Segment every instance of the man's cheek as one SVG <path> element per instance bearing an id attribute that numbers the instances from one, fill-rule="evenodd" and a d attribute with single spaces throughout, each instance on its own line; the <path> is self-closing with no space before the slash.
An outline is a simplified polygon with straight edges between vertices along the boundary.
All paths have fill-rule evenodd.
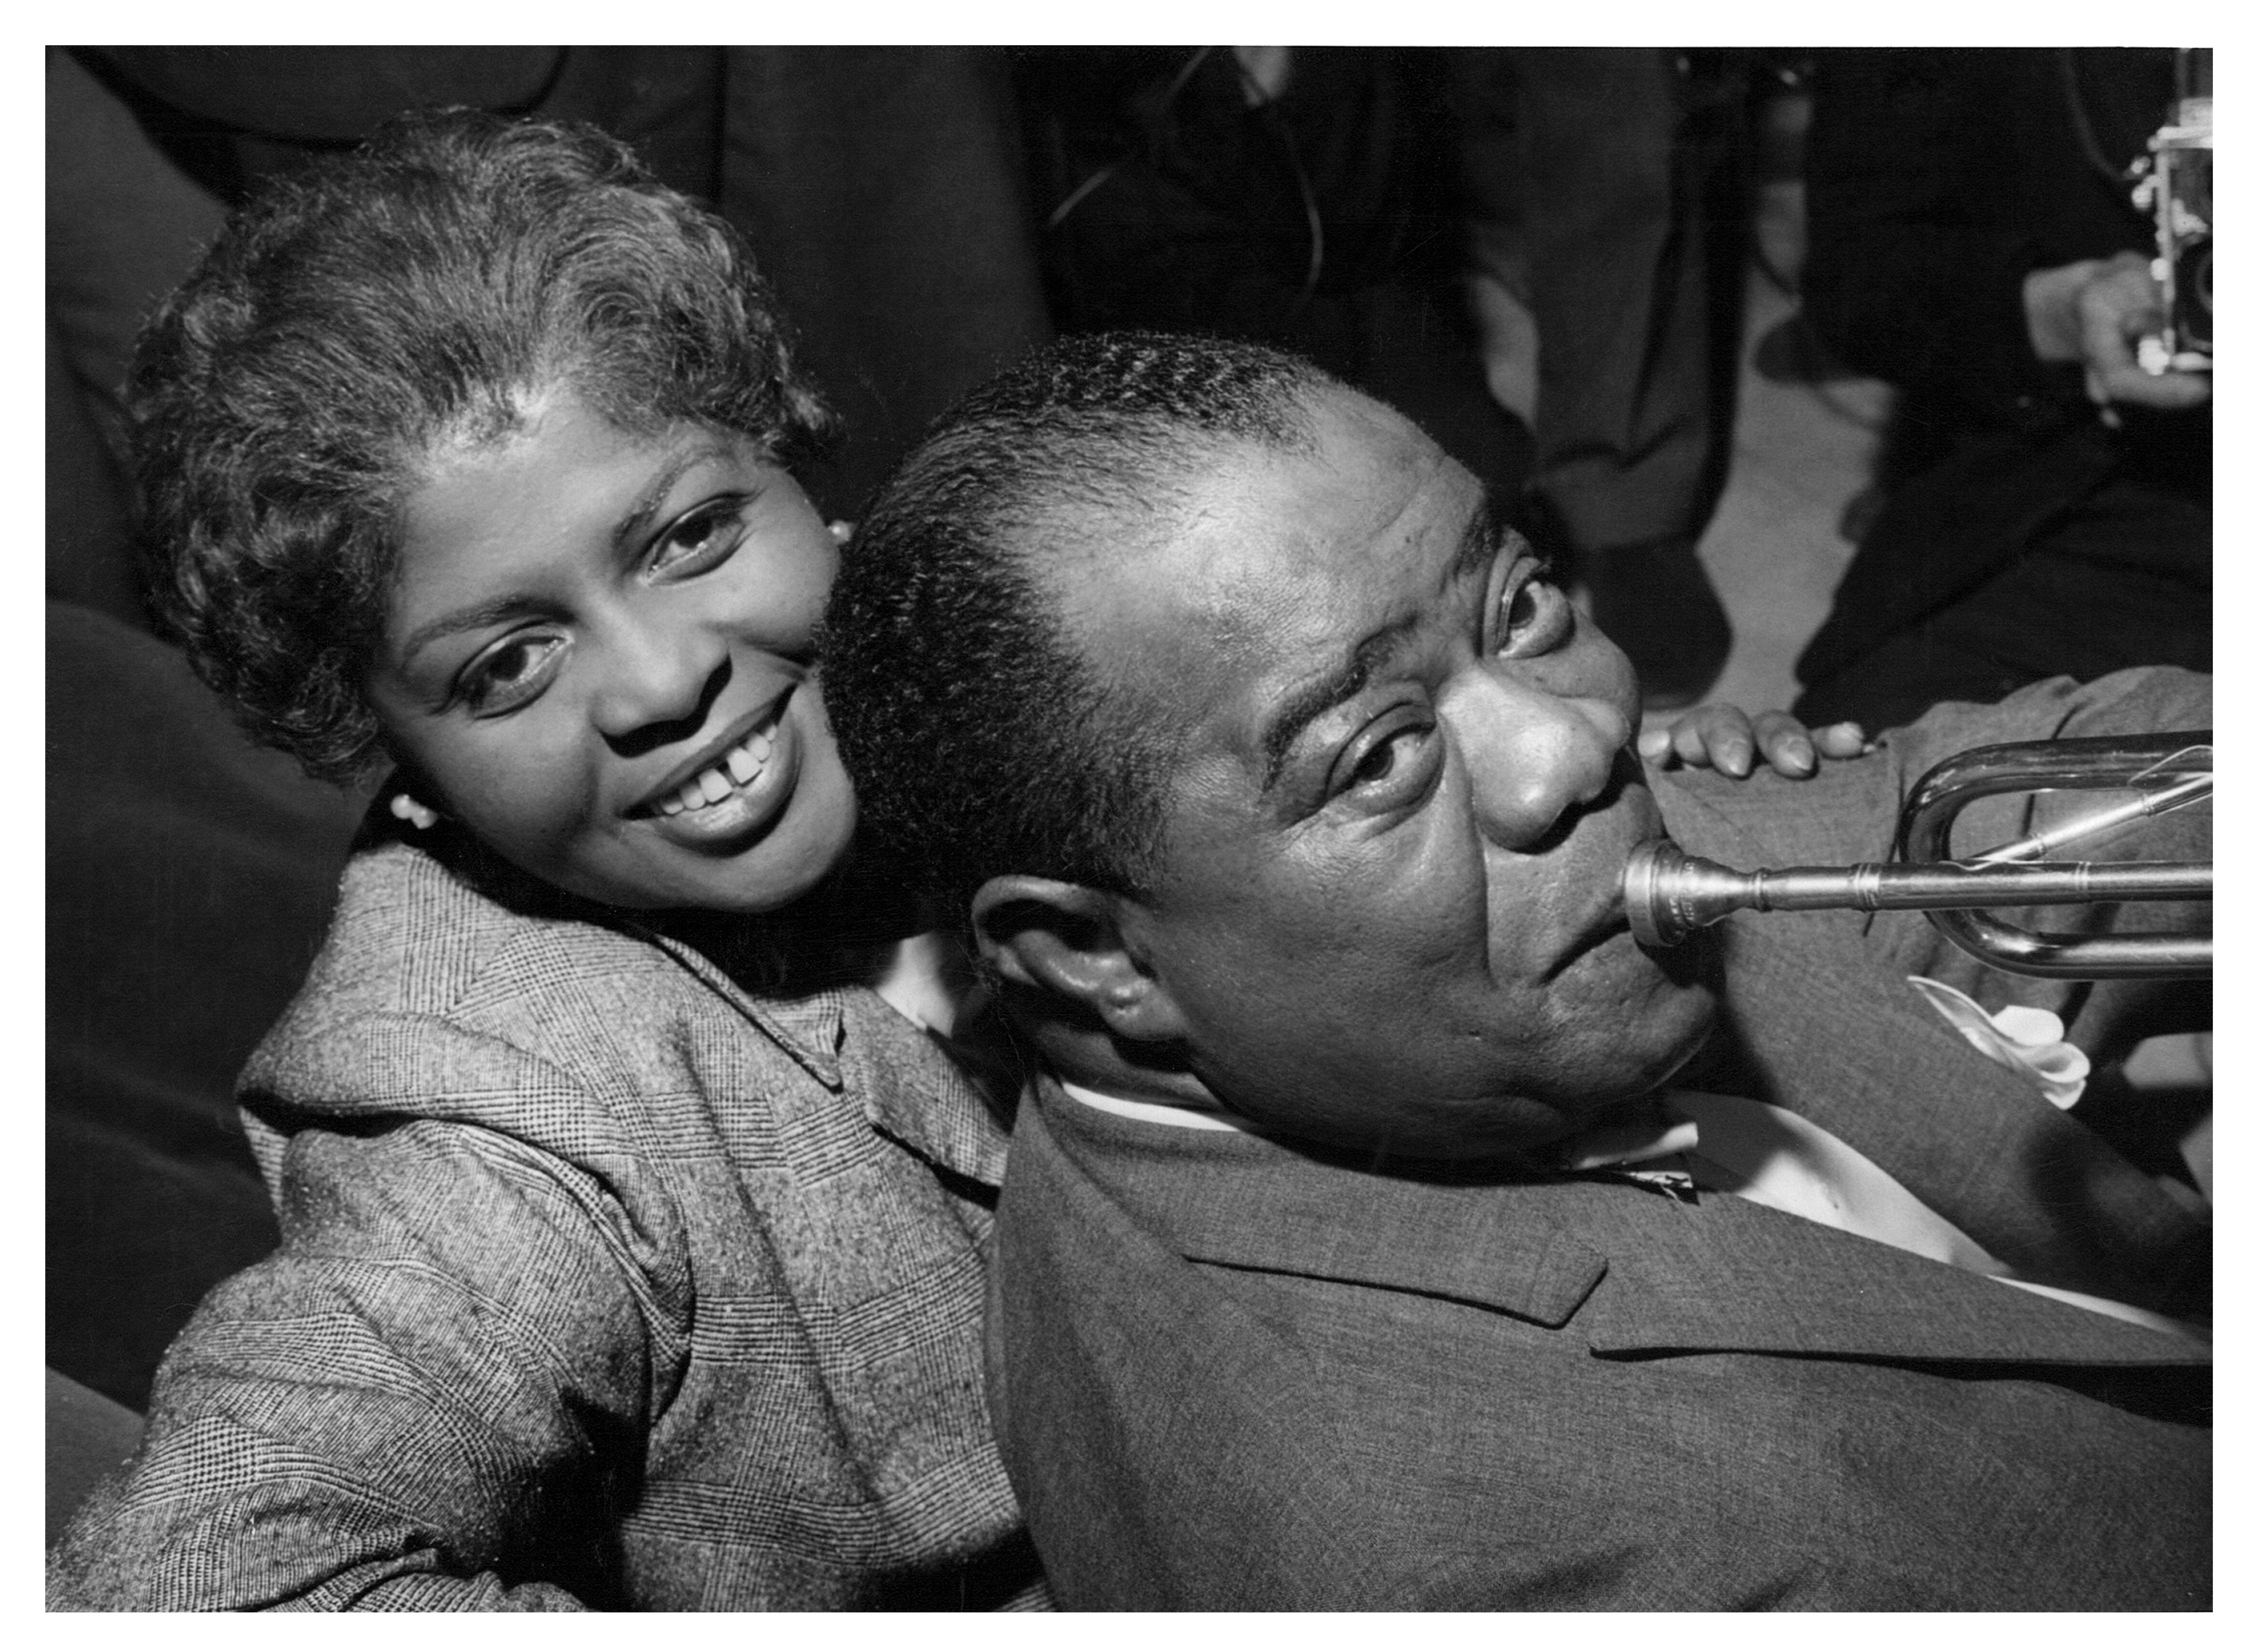
<path id="1" fill-rule="evenodd" d="M 1605 944 L 1612 955 L 1588 955 L 1603 967 L 1575 969 L 1544 990 L 1533 990 L 1520 1007 L 1529 1026 L 1545 1028 L 1552 1045 L 1589 1064 L 1613 1065 L 1659 1040 L 1676 1039 L 1689 1018 L 1691 988 L 1674 981 L 1656 961 L 1620 937 Z"/>

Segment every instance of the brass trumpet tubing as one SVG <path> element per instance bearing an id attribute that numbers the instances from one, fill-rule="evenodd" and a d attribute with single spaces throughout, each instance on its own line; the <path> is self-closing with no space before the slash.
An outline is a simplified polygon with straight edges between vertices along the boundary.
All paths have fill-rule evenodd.
<path id="1" fill-rule="evenodd" d="M 2138 777 L 2162 789 L 2199 776 L 2211 776 L 2212 732 L 2206 729 L 2158 736 L 2093 738 L 1998 745 L 1974 748 L 1935 765 L 1914 783 L 1903 807 L 1896 845 L 1897 860 L 1908 863 L 1952 860 L 1951 828 L 1961 810 L 1985 797 L 2044 790 L 2108 790 L 2128 789 Z"/>
<path id="2" fill-rule="evenodd" d="M 1920 910 L 2084 904 L 2108 900 L 2210 898 L 2211 869 L 2177 863 L 2011 863 L 1990 867 L 1943 862 L 1920 865 L 1862 864 L 1842 869 L 1800 868 L 1751 872 L 1751 910 Z"/>
<path id="3" fill-rule="evenodd" d="M 2213 792 L 2212 776 L 2193 776 L 2159 790 L 2145 792 L 2123 804 L 2083 817 L 1970 858 L 1970 864 L 1988 865 L 2036 859 L 2069 844 L 2113 833 L 2127 826 L 2209 799 Z"/>
<path id="4" fill-rule="evenodd" d="M 1999 921 L 1980 910 L 1934 910 L 1930 921 L 1954 943 L 1985 962 L 2012 973 L 2049 978 L 2088 979 L 2208 976 L 2213 969 L 2213 941 L 2210 936 L 2158 933 L 2086 936 L 2030 931 Z"/>
<path id="5" fill-rule="evenodd" d="M 1924 910 L 2086 904 L 2101 901 L 2210 898 L 2211 867 L 2173 862 L 1967 865 L 1955 862 L 1904 865 L 1870 862 L 1835 868 L 1807 867 L 1739 872 L 1656 839 L 1637 849 L 1627 869 L 1627 906 L 1635 933 L 1645 944 L 1670 946 L 1735 911 Z"/>
<path id="6" fill-rule="evenodd" d="M 2210 934 L 2166 933 L 2086 935 L 2035 933 L 2005 924 L 1979 910 L 2156 900 L 2210 900 L 2210 862 L 2042 862 L 2028 856 L 2210 797 L 2212 756 L 2210 730 L 2146 736 L 2042 741 L 1976 748 L 1937 765 L 1914 783 L 1900 818 L 1896 862 L 1738 871 L 1689 855 L 1662 838 L 1639 847 L 1628 861 L 1621 884 L 1629 926 L 1642 946 L 1670 947 L 1735 911 L 1921 909 L 1948 938 L 1984 962 L 2012 972 L 2063 978 L 2207 975 L 2213 960 Z M 1949 858 L 1953 826 L 1962 810 L 1981 798 L 2011 792 L 2132 790 L 2142 796 L 2054 826 L 1980 855 Z"/>

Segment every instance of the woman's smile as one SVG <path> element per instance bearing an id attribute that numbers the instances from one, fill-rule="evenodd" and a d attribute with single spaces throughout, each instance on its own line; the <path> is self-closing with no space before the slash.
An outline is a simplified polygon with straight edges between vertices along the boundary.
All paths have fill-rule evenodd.
<path id="1" fill-rule="evenodd" d="M 855 805 L 813 677 L 815 628 L 837 564 L 837 542 L 791 477 L 754 441 L 688 421 L 648 434 L 621 430 L 562 389 L 529 397 L 517 427 L 497 440 L 441 455 L 406 505 L 392 614 L 367 689 L 415 790 L 527 872 L 614 906 L 764 912 L 797 901 L 839 862 L 853 833 Z"/>
<path id="2" fill-rule="evenodd" d="M 739 845 L 768 829 L 790 802 L 797 776 L 801 742 L 788 712 L 793 696 L 790 688 L 782 698 L 744 719 L 722 737 L 714 755 L 690 760 L 687 778 L 669 778 L 647 801 L 628 811 L 631 819 L 648 821 L 662 836 L 689 847 Z"/>

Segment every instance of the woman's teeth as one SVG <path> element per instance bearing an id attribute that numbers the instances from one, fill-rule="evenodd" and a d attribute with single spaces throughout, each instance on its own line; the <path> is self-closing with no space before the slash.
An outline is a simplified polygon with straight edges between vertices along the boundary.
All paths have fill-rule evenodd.
<path id="1" fill-rule="evenodd" d="M 659 800 L 655 807 L 663 814 L 670 816 L 700 809 L 722 802 L 745 785 L 751 783 L 764 772 L 773 751 L 772 738 L 767 732 L 758 732 L 726 752 L 716 763 L 681 786 L 675 793 Z"/>

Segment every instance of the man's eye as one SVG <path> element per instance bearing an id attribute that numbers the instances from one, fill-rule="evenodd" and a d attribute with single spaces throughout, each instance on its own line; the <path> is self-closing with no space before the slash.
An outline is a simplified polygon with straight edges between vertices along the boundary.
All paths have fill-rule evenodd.
<path id="1" fill-rule="evenodd" d="M 1565 640 L 1575 621 L 1566 595 L 1547 577 L 1549 569 L 1534 563 L 1529 573 L 1511 585 L 1501 596 L 1497 653 L 1520 657 L 1542 654 Z"/>
<path id="2" fill-rule="evenodd" d="M 745 533 L 741 500 L 714 501 L 685 515 L 664 532 L 655 546 L 652 561 L 653 570 L 678 575 L 699 572 L 719 564 L 736 549 Z"/>
<path id="3" fill-rule="evenodd" d="M 565 640 L 550 632 L 525 633 L 504 640 L 472 662 L 460 680 L 459 697 L 476 714 L 493 714 L 515 709 L 537 697 L 553 676 L 564 653 Z"/>
<path id="4" fill-rule="evenodd" d="M 1385 802 L 1395 801 L 1398 793 L 1415 790 L 1425 783 L 1428 742 L 1434 730 L 1426 723 L 1401 726 L 1365 748 L 1343 774 L 1340 790 L 1344 792 L 1359 791 Z"/>

